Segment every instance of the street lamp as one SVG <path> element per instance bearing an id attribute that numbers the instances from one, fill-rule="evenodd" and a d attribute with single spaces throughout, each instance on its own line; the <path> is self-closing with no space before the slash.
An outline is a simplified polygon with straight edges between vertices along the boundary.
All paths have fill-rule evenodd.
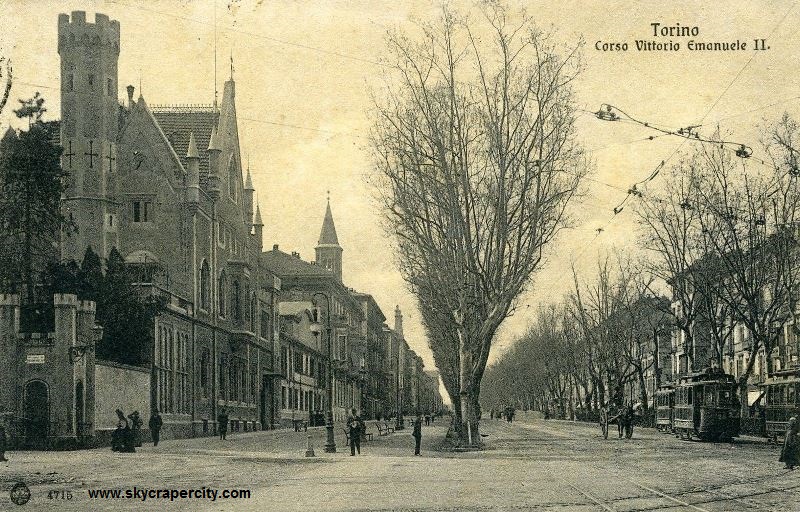
<path id="1" fill-rule="evenodd" d="M 362 418 L 366 418 L 366 412 L 367 410 L 364 390 L 365 388 L 365 380 L 366 376 L 365 359 L 362 357 L 360 360 L 359 376 L 360 384 L 360 414 Z"/>
<path id="2" fill-rule="evenodd" d="M 327 309 L 326 323 L 327 341 L 327 365 L 326 392 L 327 396 L 326 411 L 326 425 L 327 437 L 325 447 L 325 452 L 332 453 L 336 453 L 336 445 L 334 435 L 334 428 L 332 402 L 333 400 L 333 391 L 332 348 L 332 335 L 330 303 L 330 298 L 325 293 L 317 292 L 312 295 L 312 300 L 318 295 L 325 298 Z M 309 328 L 316 338 L 321 334 L 322 329 L 320 308 L 315 305 L 314 316 L 314 320 Z"/>

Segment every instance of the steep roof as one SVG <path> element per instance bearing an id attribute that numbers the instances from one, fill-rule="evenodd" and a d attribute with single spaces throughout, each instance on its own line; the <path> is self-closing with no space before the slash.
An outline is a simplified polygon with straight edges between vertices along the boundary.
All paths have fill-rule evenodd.
<path id="1" fill-rule="evenodd" d="M 299 256 L 291 255 L 277 249 L 273 249 L 262 253 L 261 261 L 264 266 L 279 277 L 300 276 L 308 276 L 333 277 L 333 273 L 320 266 L 309 263 L 299 258 Z"/>
<path id="2" fill-rule="evenodd" d="M 339 245 L 338 239 L 334 222 L 330 205 L 330 202 L 328 202 L 324 219 L 318 243 L 320 245 Z"/>
<path id="3" fill-rule="evenodd" d="M 199 164 L 201 183 L 204 183 L 209 171 L 208 147 L 212 129 L 218 121 L 219 113 L 213 106 L 195 105 L 180 106 L 156 105 L 150 109 L 157 122 L 184 166 L 187 167 L 187 156 L 190 136 L 193 132 L 199 156 Z"/>

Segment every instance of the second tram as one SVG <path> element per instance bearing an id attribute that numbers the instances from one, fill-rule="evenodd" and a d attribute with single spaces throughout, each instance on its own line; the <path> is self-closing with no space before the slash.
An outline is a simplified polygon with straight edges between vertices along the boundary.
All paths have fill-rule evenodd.
<path id="1" fill-rule="evenodd" d="M 739 435 L 740 425 L 740 403 L 737 397 L 737 384 L 734 377 L 715 368 L 708 368 L 703 371 L 681 377 L 675 388 L 673 429 L 679 437 L 689 439 L 693 436 L 706 441 L 729 440 Z"/>

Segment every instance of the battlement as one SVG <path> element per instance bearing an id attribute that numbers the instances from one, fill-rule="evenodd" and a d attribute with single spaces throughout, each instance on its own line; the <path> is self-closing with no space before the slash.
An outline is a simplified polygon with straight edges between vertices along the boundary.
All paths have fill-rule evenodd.
<path id="1" fill-rule="evenodd" d="M 110 20 L 108 16 L 100 13 L 95 13 L 95 23 L 86 23 L 86 11 L 73 11 L 71 15 L 59 14 L 58 21 L 58 53 L 71 48 L 102 45 L 113 50 L 118 54 L 120 46 L 120 23 L 116 20 Z"/>

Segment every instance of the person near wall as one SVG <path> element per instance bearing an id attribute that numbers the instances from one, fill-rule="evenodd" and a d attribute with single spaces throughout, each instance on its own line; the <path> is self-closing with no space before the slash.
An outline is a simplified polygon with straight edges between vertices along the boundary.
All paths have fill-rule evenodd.
<path id="1" fill-rule="evenodd" d="M 149 427 L 150 429 L 154 447 L 157 446 L 160 438 L 160 431 L 162 427 L 163 423 L 162 417 L 157 409 L 153 409 L 149 422 Z"/>
<path id="2" fill-rule="evenodd" d="M 135 447 L 141 447 L 142 445 L 141 437 L 140 435 L 143 422 L 138 411 L 135 411 L 129 415 L 128 418 L 131 428 L 131 432 L 133 443 Z"/>

